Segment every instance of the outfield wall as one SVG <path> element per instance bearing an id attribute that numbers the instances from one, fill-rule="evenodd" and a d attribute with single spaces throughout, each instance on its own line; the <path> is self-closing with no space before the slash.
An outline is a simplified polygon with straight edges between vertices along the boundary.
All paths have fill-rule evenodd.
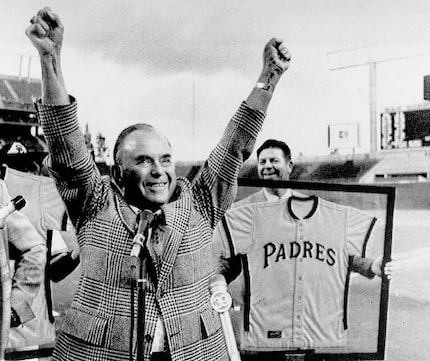
<path id="1" fill-rule="evenodd" d="M 396 189 L 396 197 L 395 208 L 400 209 L 430 209 L 430 182 L 424 182 L 422 183 L 413 183 L 383 184 L 389 186 L 394 186 Z"/>

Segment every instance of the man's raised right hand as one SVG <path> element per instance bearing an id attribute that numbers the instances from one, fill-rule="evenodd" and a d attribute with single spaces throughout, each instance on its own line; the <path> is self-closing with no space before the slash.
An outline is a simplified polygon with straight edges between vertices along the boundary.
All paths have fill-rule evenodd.
<path id="1" fill-rule="evenodd" d="M 58 15 L 54 14 L 48 6 L 42 9 L 30 20 L 31 24 L 26 30 L 26 34 L 38 51 L 40 56 L 48 56 L 55 55 L 60 56 L 63 39 L 64 27 Z"/>

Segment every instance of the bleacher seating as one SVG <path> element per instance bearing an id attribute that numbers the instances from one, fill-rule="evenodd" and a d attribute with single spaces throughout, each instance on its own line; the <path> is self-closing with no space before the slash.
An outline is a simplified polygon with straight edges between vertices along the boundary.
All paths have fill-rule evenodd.
<path id="1" fill-rule="evenodd" d="M 185 177 L 191 181 L 197 174 L 202 166 L 203 162 L 179 162 L 177 163 L 176 164 L 176 175 L 179 177 Z"/>
<path id="2" fill-rule="evenodd" d="M 0 98 L 3 109 L 20 110 L 34 110 L 33 104 L 36 99 L 41 97 L 41 81 L 38 79 L 27 78 L 5 75 L 0 75 Z"/>
<path id="3" fill-rule="evenodd" d="M 362 159 L 358 160 L 337 161 L 329 162 L 325 162 L 314 164 L 315 168 L 313 171 L 306 174 L 303 174 L 297 179 L 303 181 L 323 181 L 337 183 L 345 183 L 358 182 L 361 176 L 365 174 L 369 170 L 377 163 L 377 159 Z"/>
<path id="4" fill-rule="evenodd" d="M 0 75 L 0 161 L 13 168 L 28 171 L 33 171 L 41 166 L 42 159 L 47 155 L 48 148 L 42 136 L 35 134 L 32 130 L 38 126 L 33 102 L 37 99 L 41 97 L 41 81 L 37 79 L 32 79 L 6 75 Z"/>
<path id="5" fill-rule="evenodd" d="M 290 178 L 291 180 L 300 181 L 320 181 L 336 183 L 350 183 L 357 182 L 363 174 L 364 174 L 377 163 L 377 160 L 365 159 L 360 159 L 358 160 L 350 160 L 338 161 L 340 160 L 328 161 L 300 162 L 295 163 Z M 239 175 L 241 177 L 254 179 L 258 179 L 257 169 L 255 162 L 247 162 L 242 168 Z"/>
<path id="6" fill-rule="evenodd" d="M 3 100 L 10 100 L 11 98 L 11 94 L 3 79 L 0 79 L 0 98 Z"/>

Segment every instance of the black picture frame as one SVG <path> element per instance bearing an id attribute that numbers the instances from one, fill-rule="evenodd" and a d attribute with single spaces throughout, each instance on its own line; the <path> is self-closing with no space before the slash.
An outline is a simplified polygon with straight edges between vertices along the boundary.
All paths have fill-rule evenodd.
<path id="1" fill-rule="evenodd" d="M 375 194 L 386 196 L 386 217 L 384 241 L 383 256 L 383 265 L 391 259 L 394 209 L 395 205 L 395 187 L 357 184 L 345 184 L 316 182 L 280 181 L 245 178 L 238 178 L 239 191 L 243 187 L 249 187 L 260 188 L 264 187 L 271 188 L 286 188 L 308 190 L 333 191 Z M 313 360 L 317 361 L 328 360 L 384 360 L 385 354 L 389 292 L 389 281 L 385 275 L 382 276 L 380 294 L 379 315 L 377 348 L 376 352 L 333 353 L 319 353 L 309 352 L 304 350 L 279 352 L 259 352 L 254 354 L 250 353 L 245 355 L 246 360 Z"/>

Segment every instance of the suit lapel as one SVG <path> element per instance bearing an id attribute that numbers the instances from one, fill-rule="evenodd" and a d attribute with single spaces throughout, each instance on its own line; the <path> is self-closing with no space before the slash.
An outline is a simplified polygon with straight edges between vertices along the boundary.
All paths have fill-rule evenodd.
<path id="1" fill-rule="evenodd" d="M 175 260 L 185 232 L 188 226 L 191 212 L 191 194 L 190 190 L 185 183 L 178 180 L 178 188 L 179 196 L 176 200 L 167 204 L 163 207 L 165 214 L 167 226 L 170 232 L 168 233 L 167 238 L 163 252 L 162 260 L 162 264 L 159 276 L 158 285 L 158 289 L 159 291 L 166 280 L 168 276 L 172 271 Z"/>
<path id="2" fill-rule="evenodd" d="M 134 236 L 136 231 L 136 221 L 137 215 L 130 207 L 126 202 L 120 193 L 114 188 L 114 198 L 117 211 L 122 222 L 125 226 L 132 236 Z"/>

